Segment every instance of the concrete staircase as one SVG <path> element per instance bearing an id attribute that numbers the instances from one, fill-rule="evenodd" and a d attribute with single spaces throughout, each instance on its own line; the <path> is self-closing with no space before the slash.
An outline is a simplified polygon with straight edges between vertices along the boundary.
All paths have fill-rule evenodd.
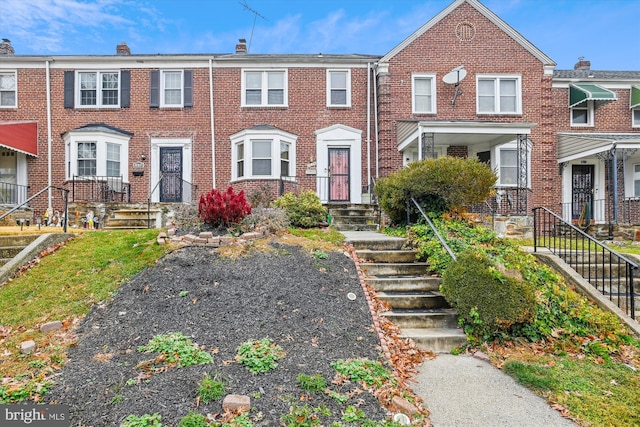
<path id="1" fill-rule="evenodd" d="M 358 256 L 362 261 L 360 265 L 365 276 L 365 280 L 376 292 L 376 296 L 390 305 L 391 310 L 382 314 L 399 327 L 403 338 L 410 338 L 422 348 L 438 353 L 450 352 L 453 348 L 466 343 L 466 336 L 457 326 L 457 314 L 447 303 L 439 290 L 441 278 L 429 273 L 429 263 L 416 261 L 416 251 L 405 247 L 406 239 L 394 238 L 377 233 L 355 232 L 344 232 L 347 242 L 353 245 Z"/>
<path id="2" fill-rule="evenodd" d="M 31 243 L 37 239 L 41 235 L 35 234 L 37 235 L 6 235 L 0 236 L 0 267 L 6 264 L 10 261 Z"/>
<path id="3" fill-rule="evenodd" d="M 327 206 L 331 220 L 331 226 L 340 231 L 374 231 L 379 229 L 379 211 L 377 205 L 365 204 L 335 204 Z"/>
<path id="4" fill-rule="evenodd" d="M 158 209 L 151 209 L 148 215 L 147 209 L 127 208 L 119 208 L 121 209 L 114 210 L 109 217 L 104 217 L 104 229 L 136 229 L 157 228 L 161 228 L 161 211 Z"/>

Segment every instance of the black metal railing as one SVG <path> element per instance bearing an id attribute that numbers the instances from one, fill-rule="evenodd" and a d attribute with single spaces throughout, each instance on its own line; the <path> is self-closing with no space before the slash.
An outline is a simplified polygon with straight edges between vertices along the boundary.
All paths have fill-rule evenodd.
<path id="1" fill-rule="evenodd" d="M 29 186 L 10 183 L 4 182 L 0 182 L 0 204 L 7 205 L 15 205 L 23 203 L 27 199 Z"/>
<path id="2" fill-rule="evenodd" d="M 619 210 L 620 218 L 620 222 L 628 224 L 640 225 L 640 197 L 631 197 L 623 199 L 621 203 L 621 207 Z"/>
<path id="3" fill-rule="evenodd" d="M 305 175 L 299 175 L 297 176 L 283 176 L 279 178 L 277 195 L 278 197 L 289 192 L 296 194 L 308 190 L 314 190 L 323 203 L 329 202 L 331 197 L 336 196 L 330 194 L 329 183 L 329 176 Z"/>
<path id="4" fill-rule="evenodd" d="M 597 290 L 628 315 L 635 319 L 635 298 L 639 296 L 634 291 L 634 279 L 638 274 L 639 267 L 637 263 L 608 247 L 569 222 L 564 221 L 561 217 L 544 207 L 533 208 L 534 230 L 534 252 L 540 247 L 545 247 L 562 259 Z"/>
<path id="5" fill-rule="evenodd" d="M 199 197 L 197 189 L 197 185 L 180 178 L 180 191 L 182 200 L 175 203 L 182 203 L 197 204 L 199 201 Z M 147 204 L 147 227 L 151 229 L 151 204 L 155 194 L 158 193 L 158 202 L 164 202 L 160 196 L 160 189 L 165 179 L 165 175 L 161 175 L 159 179 L 151 190 L 148 197 Z M 171 176 L 171 180 L 175 180 L 175 176 Z"/>
<path id="6" fill-rule="evenodd" d="M 640 197 L 630 197 L 618 200 L 617 218 L 614 217 L 613 210 L 613 205 L 611 201 L 604 199 L 595 199 L 589 203 L 582 202 L 578 203 L 569 202 L 561 203 L 562 218 L 566 221 L 572 221 L 582 228 L 587 226 L 592 223 L 619 223 L 636 225 L 640 225 Z"/>
<path id="7" fill-rule="evenodd" d="M 40 190 L 30 197 L 26 199 L 0 215 L 0 221 L 9 216 L 22 210 L 30 210 L 32 215 L 33 213 L 31 209 L 25 209 L 29 207 L 29 203 L 50 189 L 59 191 L 64 205 L 61 221 L 61 224 L 64 232 L 68 231 L 67 230 L 68 206 L 68 197 L 69 189 L 61 188 L 53 186 L 47 186 Z M 38 222 L 38 225 L 41 225 L 41 222 Z"/>
<path id="8" fill-rule="evenodd" d="M 458 260 L 455 254 L 446 242 L 435 226 L 431 220 L 421 207 L 416 200 L 412 197 L 407 203 L 408 206 L 410 201 L 416 206 L 422 216 L 426 221 L 440 243 L 450 256 L 454 262 Z M 409 220 L 409 213 L 408 211 L 407 216 Z"/>
<path id="9" fill-rule="evenodd" d="M 480 218 L 487 226 L 491 225 L 493 227 L 496 215 L 506 216 L 511 215 L 527 215 L 531 201 L 532 190 L 528 189 L 521 189 L 514 187 L 497 187 L 489 198 L 483 202 L 474 204 L 468 207 L 468 212 L 477 214 Z"/>
<path id="10" fill-rule="evenodd" d="M 125 182 L 122 176 L 77 176 L 73 175 L 71 182 L 71 200 L 74 202 L 89 202 L 112 203 L 114 202 L 125 203 L 130 203 L 130 184 Z"/>

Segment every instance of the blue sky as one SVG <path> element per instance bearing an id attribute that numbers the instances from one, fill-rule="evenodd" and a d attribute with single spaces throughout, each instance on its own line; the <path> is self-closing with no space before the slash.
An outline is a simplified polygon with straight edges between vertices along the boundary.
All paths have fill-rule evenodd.
<path id="1" fill-rule="evenodd" d="M 452 0 L 126 0 L 125 0 L 0 0 L 0 37 L 10 39 L 17 54 L 53 55 L 114 54 L 116 45 L 125 40 L 134 54 L 175 53 L 233 53 L 238 39 L 245 38 L 250 44 L 250 53 L 354 53 L 383 55 L 451 3 Z M 593 70 L 640 70 L 640 0 L 480 0 L 489 8 L 555 61 L 558 69 L 571 69 L 581 55 L 590 61 Z"/>

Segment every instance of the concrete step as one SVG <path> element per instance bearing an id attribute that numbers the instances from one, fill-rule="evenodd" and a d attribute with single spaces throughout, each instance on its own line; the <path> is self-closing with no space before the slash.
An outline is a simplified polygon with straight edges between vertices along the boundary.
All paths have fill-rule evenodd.
<path id="1" fill-rule="evenodd" d="M 401 328 L 400 333 L 400 338 L 411 338 L 420 348 L 438 353 L 450 353 L 453 348 L 465 345 L 467 340 L 465 334 L 461 329 L 445 328 Z"/>
<path id="2" fill-rule="evenodd" d="M 23 245 L 25 246 L 8 246 L 0 247 L 0 258 L 12 258 L 22 251 L 27 245 Z"/>
<path id="3" fill-rule="evenodd" d="M 390 305 L 392 309 L 426 309 L 451 308 L 442 294 L 436 291 L 425 291 L 409 292 L 387 291 L 385 292 L 377 292 L 376 295 L 380 300 L 384 301 Z"/>
<path id="4" fill-rule="evenodd" d="M 353 215 L 349 216 L 332 216 L 332 225 L 337 226 L 337 225 L 356 224 L 377 224 L 376 218 L 372 216 L 366 215 Z"/>
<path id="5" fill-rule="evenodd" d="M 148 228 L 148 223 L 155 224 L 155 218 L 152 218 L 149 222 L 146 218 L 107 218 L 103 228 L 127 228 Z"/>
<path id="6" fill-rule="evenodd" d="M 106 226 L 102 228 L 106 230 L 125 230 L 142 229 L 146 229 L 150 227 L 144 226 Z"/>
<path id="7" fill-rule="evenodd" d="M 345 242 L 353 245 L 356 250 L 401 250 L 407 243 L 407 239 L 398 237 L 391 237 L 378 233 L 371 233 L 370 235 L 362 236 L 357 233 L 349 234 L 349 230 L 342 230 L 348 232 L 344 233 L 346 237 Z"/>
<path id="8" fill-rule="evenodd" d="M 378 224 L 339 224 L 337 225 L 332 225 L 333 228 L 339 231 L 378 231 Z"/>
<path id="9" fill-rule="evenodd" d="M 21 235 L 15 234 L 17 235 L 6 235 L 0 236 L 0 247 L 13 246 L 21 246 L 25 247 L 38 238 L 40 234 L 30 235 L 25 234 Z"/>
<path id="10" fill-rule="evenodd" d="M 412 275 L 425 276 L 429 271 L 429 264 L 422 262 L 414 262 L 412 263 L 365 263 L 359 264 L 364 274 L 368 276 L 385 276 Z"/>
<path id="11" fill-rule="evenodd" d="M 413 250 L 362 250 L 357 250 L 356 252 L 359 258 L 365 261 L 368 261 L 376 263 L 404 263 L 415 262 L 417 251 Z"/>
<path id="12" fill-rule="evenodd" d="M 351 207 L 353 208 L 337 208 L 339 209 L 332 208 L 328 210 L 329 214 L 330 214 L 334 217 L 341 217 L 362 216 L 373 217 L 377 216 L 376 210 L 373 208 L 357 208 Z"/>
<path id="13" fill-rule="evenodd" d="M 421 310 L 403 309 L 395 309 L 381 314 L 401 328 L 457 328 L 458 322 L 458 318 L 455 309 L 425 309 Z"/>
<path id="14" fill-rule="evenodd" d="M 119 209 L 112 212 L 112 218 L 144 218 L 146 219 L 148 215 L 152 220 L 162 211 L 155 209 L 148 211 L 145 209 Z"/>
<path id="15" fill-rule="evenodd" d="M 572 268 L 586 279 L 599 277 L 616 278 L 626 277 L 626 264 L 600 265 L 590 265 L 586 264 L 584 265 L 571 265 Z"/>
<path id="16" fill-rule="evenodd" d="M 404 292 L 435 291 L 439 291 L 440 286 L 442 279 L 436 276 L 387 276 L 379 277 L 373 276 L 371 277 L 365 277 L 363 280 L 375 290 L 380 292 Z"/>

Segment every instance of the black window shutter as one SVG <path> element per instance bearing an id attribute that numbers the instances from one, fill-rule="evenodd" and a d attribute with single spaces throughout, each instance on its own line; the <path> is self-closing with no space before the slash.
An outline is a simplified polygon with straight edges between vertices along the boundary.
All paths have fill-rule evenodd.
<path id="1" fill-rule="evenodd" d="M 120 105 L 123 108 L 130 108 L 130 70 L 122 70 L 120 73 L 121 94 Z"/>
<path id="2" fill-rule="evenodd" d="M 150 73 L 150 107 L 154 108 L 158 108 L 160 103 L 160 95 L 159 91 L 160 79 L 160 75 L 159 70 L 152 70 Z"/>
<path id="3" fill-rule="evenodd" d="M 184 70 L 184 107 L 193 107 L 193 70 Z"/>
<path id="4" fill-rule="evenodd" d="M 74 108 L 74 71 L 64 71 L 64 108 Z"/>

